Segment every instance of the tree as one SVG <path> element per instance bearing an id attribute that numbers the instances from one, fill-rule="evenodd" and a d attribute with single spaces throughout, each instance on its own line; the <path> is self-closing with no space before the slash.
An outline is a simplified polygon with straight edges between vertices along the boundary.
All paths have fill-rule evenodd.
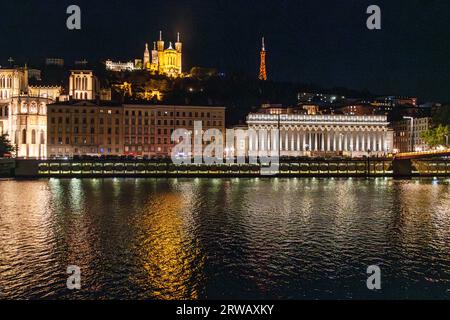
<path id="1" fill-rule="evenodd" d="M 3 157 L 6 153 L 10 153 L 14 151 L 15 149 L 8 139 L 8 135 L 5 134 L 0 136 L 0 157 Z"/>
<path id="2" fill-rule="evenodd" d="M 445 126 L 445 125 L 440 124 L 440 125 L 434 128 L 424 132 L 421 136 L 421 137 L 431 148 L 439 146 L 445 145 L 448 140 L 449 138 L 450 140 L 450 125 Z"/>
<path id="3" fill-rule="evenodd" d="M 450 126 L 450 105 L 445 105 L 438 107 L 433 117 L 433 123 L 438 124 L 440 124 Z"/>

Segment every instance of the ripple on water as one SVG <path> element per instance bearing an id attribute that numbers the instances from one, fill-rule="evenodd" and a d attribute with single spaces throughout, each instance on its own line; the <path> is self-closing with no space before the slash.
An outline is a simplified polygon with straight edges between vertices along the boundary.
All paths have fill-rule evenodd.
<path id="1" fill-rule="evenodd" d="M 79 298 L 113 299 L 283 298 L 297 299 L 332 298 L 450 298 L 450 193 L 449 182 L 340 179 L 195 179 L 91 179 L 52 179 L 35 181 L 0 181 L 0 297 L 25 299 L 46 298 L 74 299 Z M 383 292 L 375 294 L 367 291 L 365 284 L 367 267 L 372 264 L 379 265 L 383 273 Z M 73 293 L 65 288 L 67 265 L 78 265 L 82 271 L 82 290 Z"/>

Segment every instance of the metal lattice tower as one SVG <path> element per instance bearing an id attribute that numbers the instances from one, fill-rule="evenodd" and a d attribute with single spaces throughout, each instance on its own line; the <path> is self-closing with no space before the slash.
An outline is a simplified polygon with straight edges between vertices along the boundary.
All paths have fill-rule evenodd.
<path id="1" fill-rule="evenodd" d="M 262 49 L 260 55 L 261 59 L 260 66 L 260 70 L 259 79 L 263 81 L 266 81 L 267 79 L 266 58 L 265 41 L 264 36 L 262 39 Z"/>

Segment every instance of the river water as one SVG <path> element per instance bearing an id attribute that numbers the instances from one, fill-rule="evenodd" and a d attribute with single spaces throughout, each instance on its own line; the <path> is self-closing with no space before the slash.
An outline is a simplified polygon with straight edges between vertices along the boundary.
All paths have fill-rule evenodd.
<path id="1" fill-rule="evenodd" d="M 323 299 L 450 299 L 450 180 L 340 179 L 57 179 L 26 181 L 0 180 L 0 298 L 7 299 Z M 367 267 L 376 264 L 381 270 L 381 290 L 371 291 L 366 288 Z M 81 269 L 81 289 L 73 292 L 66 288 L 67 268 L 72 264 Z"/>

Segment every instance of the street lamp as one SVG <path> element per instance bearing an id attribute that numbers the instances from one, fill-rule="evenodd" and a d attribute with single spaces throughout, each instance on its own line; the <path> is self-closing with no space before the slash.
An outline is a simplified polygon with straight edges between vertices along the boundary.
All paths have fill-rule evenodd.
<path id="1" fill-rule="evenodd" d="M 409 116 L 405 116 L 402 118 L 407 119 L 409 119 L 411 122 L 411 142 L 410 151 L 413 152 L 414 150 L 414 118 Z"/>

